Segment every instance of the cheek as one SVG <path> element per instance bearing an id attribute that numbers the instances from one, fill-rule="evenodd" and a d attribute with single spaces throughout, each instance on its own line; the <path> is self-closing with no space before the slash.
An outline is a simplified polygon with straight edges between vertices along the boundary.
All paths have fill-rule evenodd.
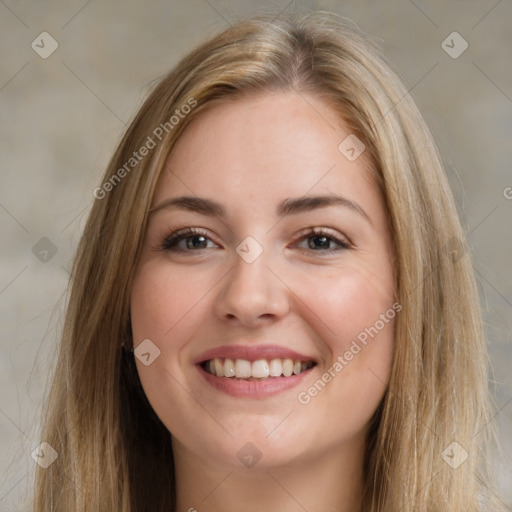
<path id="1" fill-rule="evenodd" d="M 202 310 L 207 302 L 207 296 L 215 284 L 215 280 L 211 276 L 203 275 L 182 269 L 177 271 L 169 265 L 153 265 L 149 263 L 140 268 L 134 281 L 131 297 L 131 310 L 132 328 L 135 345 L 146 338 L 153 339 L 162 351 L 176 351 L 181 348 L 180 340 L 184 339 L 179 333 L 187 332 L 192 326 L 197 325 L 197 316 Z"/>
<path id="2" fill-rule="evenodd" d="M 359 337 L 364 341 L 364 334 L 376 324 L 377 329 L 382 337 L 391 335 L 393 319 L 397 314 L 392 306 L 394 297 L 391 280 L 387 278 L 387 273 L 378 276 L 362 267 L 347 267 L 327 276 L 311 275 L 296 281 L 298 285 L 297 291 L 306 306 L 302 315 L 307 315 L 315 325 L 315 330 L 322 334 L 322 339 L 331 349 L 333 353 L 342 353 L 350 347 L 351 342 Z M 308 316 L 306 310 L 311 312 Z"/>
<path id="3" fill-rule="evenodd" d="M 319 346 L 324 346 L 324 364 L 335 375 L 328 387 L 341 393 L 349 404 L 354 396 L 366 396 L 372 404 L 376 406 L 390 375 L 394 346 L 394 329 L 395 319 L 401 308 L 399 304 L 394 304 L 394 296 L 390 274 L 384 273 L 379 276 L 359 266 L 355 268 L 344 268 L 337 274 L 320 280 L 318 276 L 303 281 L 303 287 L 299 292 L 305 304 L 301 315 L 308 318 L 309 323 L 320 338 Z"/>
<path id="4" fill-rule="evenodd" d="M 149 262 L 140 267 L 134 280 L 131 296 L 131 320 L 134 348 L 148 338 L 159 348 L 158 356 L 147 365 L 136 357 L 136 363 L 140 379 L 146 395 L 156 413 L 169 429 L 175 425 L 170 411 L 178 407 L 190 407 L 190 398 L 181 384 L 186 378 L 186 370 L 190 365 L 190 353 L 188 341 L 194 338 L 196 331 L 201 330 L 201 319 L 209 308 L 206 284 L 212 277 L 201 276 L 196 273 L 172 269 L 170 265 L 159 265 Z"/>
<path id="5" fill-rule="evenodd" d="M 177 410 L 189 410 L 195 406 L 183 384 L 186 379 L 186 370 L 190 365 L 190 356 L 188 342 L 202 326 L 200 319 L 211 306 L 207 292 L 216 282 L 211 276 L 199 275 L 187 269 L 177 270 L 168 264 L 155 264 L 150 261 L 140 266 L 135 277 L 131 294 L 131 321 L 134 347 L 136 348 L 143 340 L 150 339 L 161 352 L 148 366 L 136 358 L 137 369 L 145 394 L 154 410 L 169 430 L 174 431 L 181 424 L 171 412 Z M 201 416 L 201 409 L 195 413 Z M 210 283 L 206 289 L 204 283 Z"/>
<path id="6" fill-rule="evenodd" d="M 302 416 L 306 422 L 307 414 L 328 418 L 329 422 L 321 422 L 311 426 L 315 436 L 322 436 L 326 439 L 349 438 L 354 435 L 369 422 L 385 392 L 390 375 L 394 346 L 394 324 L 399 306 L 393 307 L 393 294 L 391 288 L 375 282 L 366 272 L 345 269 L 341 278 L 341 273 L 330 281 L 337 284 L 320 289 L 312 287 L 312 282 L 308 285 L 309 292 L 302 291 L 302 297 L 306 297 L 303 315 L 309 310 L 308 318 L 316 333 L 320 335 L 322 344 L 329 348 L 323 367 L 315 382 L 298 391 L 297 401 L 304 407 Z M 386 288 L 387 293 L 379 293 Z"/>

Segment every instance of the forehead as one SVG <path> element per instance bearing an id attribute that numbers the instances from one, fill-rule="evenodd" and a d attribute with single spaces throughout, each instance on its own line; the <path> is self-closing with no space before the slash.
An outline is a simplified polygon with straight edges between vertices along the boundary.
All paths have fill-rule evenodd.
<path id="1" fill-rule="evenodd" d="M 169 156 L 155 193 L 154 204 L 172 194 L 192 194 L 235 200 L 256 198 L 262 203 L 274 203 L 286 196 L 300 196 L 309 192 L 316 193 L 336 191 L 375 199 L 376 189 L 371 180 L 371 163 L 366 151 L 352 162 L 339 146 L 348 136 L 355 137 L 348 125 L 332 106 L 311 95 L 280 91 L 218 104 L 199 114 L 184 131 Z"/>

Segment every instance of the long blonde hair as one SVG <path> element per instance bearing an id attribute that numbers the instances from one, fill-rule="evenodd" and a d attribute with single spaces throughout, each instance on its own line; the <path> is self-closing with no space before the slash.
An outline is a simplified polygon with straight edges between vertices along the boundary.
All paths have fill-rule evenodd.
<path id="1" fill-rule="evenodd" d="M 33 511 L 83 512 L 88 511 L 129 512 L 174 510 L 175 496 L 171 436 L 152 409 L 141 388 L 134 362 L 120 347 L 132 347 L 129 306 L 132 277 L 137 264 L 155 186 L 166 159 L 180 134 L 193 119 L 214 103 L 273 90 L 289 90 L 316 95 L 337 109 L 365 145 L 373 160 L 379 187 L 386 202 L 396 251 L 397 301 L 404 307 L 396 321 L 395 350 L 391 378 L 382 401 L 372 420 L 365 459 L 364 511 L 381 512 L 476 511 L 489 485 L 485 456 L 493 434 L 487 376 L 488 361 L 474 275 L 463 232 L 435 144 L 409 93 L 376 47 L 342 19 L 330 13 L 318 12 L 305 15 L 262 15 L 238 23 L 193 50 L 154 88 L 128 129 L 106 169 L 79 245 L 72 272 L 70 297 L 51 390 L 46 405 L 41 438 L 57 451 L 58 459 L 47 469 L 37 468 Z M 130 160 L 145 145 L 144 159 Z M 452 460 L 461 461 L 467 452 L 467 460 L 454 469 Z"/>

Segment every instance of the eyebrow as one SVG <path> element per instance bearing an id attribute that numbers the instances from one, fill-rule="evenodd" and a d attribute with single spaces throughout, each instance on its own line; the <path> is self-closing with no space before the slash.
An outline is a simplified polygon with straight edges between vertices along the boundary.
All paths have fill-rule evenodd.
<path id="1" fill-rule="evenodd" d="M 354 202 L 342 196 L 334 194 L 327 195 L 305 196 L 297 198 L 288 198 L 282 201 L 278 206 L 275 213 L 280 217 L 292 215 L 330 206 L 342 206 L 348 208 L 357 213 L 371 223 L 371 219 L 361 206 Z M 168 198 L 150 209 L 149 213 L 151 214 L 164 209 L 174 208 L 187 210 L 209 216 L 225 217 L 226 211 L 222 205 L 212 200 L 195 196 L 178 196 L 180 197 Z"/>

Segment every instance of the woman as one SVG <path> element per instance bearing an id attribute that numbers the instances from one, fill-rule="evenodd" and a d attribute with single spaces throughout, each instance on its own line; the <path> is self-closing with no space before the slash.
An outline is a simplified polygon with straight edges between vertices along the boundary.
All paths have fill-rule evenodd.
<path id="1" fill-rule="evenodd" d="M 190 53 L 155 87 L 127 131 L 94 194 L 95 200 L 74 264 L 71 293 L 56 372 L 46 412 L 42 440 L 54 448 L 59 457 L 36 477 L 35 511 L 179 511 L 284 510 L 353 511 L 473 511 L 492 506 L 485 460 L 492 429 L 486 375 L 486 352 L 476 288 L 464 236 L 434 142 L 407 91 L 373 46 L 331 14 L 321 12 L 305 16 L 258 17 L 235 25 Z"/>

